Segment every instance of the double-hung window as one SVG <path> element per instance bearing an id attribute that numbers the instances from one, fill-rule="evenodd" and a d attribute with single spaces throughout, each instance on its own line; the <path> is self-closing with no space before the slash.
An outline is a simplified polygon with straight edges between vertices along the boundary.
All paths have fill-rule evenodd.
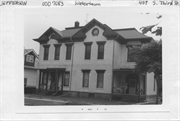
<path id="1" fill-rule="evenodd" d="M 85 44 L 84 42 L 85 48 L 85 58 L 86 60 L 91 58 L 91 48 L 92 42 L 86 42 Z"/>
<path id="2" fill-rule="evenodd" d="M 60 50 L 61 44 L 55 44 L 54 47 L 55 47 L 55 51 L 54 60 L 59 60 L 60 54 Z"/>
<path id="3" fill-rule="evenodd" d="M 97 42 L 98 46 L 98 57 L 96 58 L 100 59 L 104 59 L 104 47 L 106 42 L 102 41 L 104 42 Z"/>
<path id="4" fill-rule="evenodd" d="M 49 53 L 49 49 L 50 45 L 43 45 L 44 47 L 44 60 L 48 60 Z"/>
<path id="5" fill-rule="evenodd" d="M 103 88 L 104 78 L 104 76 L 105 70 L 96 70 L 97 74 L 97 88 Z"/>
<path id="6" fill-rule="evenodd" d="M 83 78 L 82 87 L 89 87 L 89 76 L 90 70 L 82 70 L 83 74 Z"/>
<path id="7" fill-rule="evenodd" d="M 66 60 L 71 60 L 72 45 L 74 44 L 66 44 Z"/>
<path id="8" fill-rule="evenodd" d="M 138 45 L 128 45 L 127 48 L 127 52 L 128 50 L 127 55 L 127 62 L 136 62 L 137 57 L 133 50 L 135 48 L 140 48 L 142 46 Z"/>
<path id="9" fill-rule="evenodd" d="M 24 87 L 28 86 L 27 85 L 27 78 L 24 78 Z"/>
<path id="10" fill-rule="evenodd" d="M 65 86 L 69 86 L 70 74 L 69 70 L 68 72 L 65 72 L 64 83 L 63 85 Z"/>

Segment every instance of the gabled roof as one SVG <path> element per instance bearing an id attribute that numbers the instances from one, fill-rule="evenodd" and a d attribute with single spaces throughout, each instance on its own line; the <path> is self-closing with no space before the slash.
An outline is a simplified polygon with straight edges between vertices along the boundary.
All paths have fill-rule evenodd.
<path id="1" fill-rule="evenodd" d="M 62 31 L 61 30 L 63 38 L 65 38 L 73 36 L 76 32 L 80 30 L 80 28 L 75 28 L 71 29 L 67 29 Z"/>
<path id="2" fill-rule="evenodd" d="M 74 27 L 66 28 L 66 29 L 61 31 L 52 27 L 51 27 L 37 39 L 34 39 L 35 41 L 40 42 L 47 42 L 49 39 L 49 37 L 53 38 L 59 41 L 65 42 L 69 40 L 70 40 L 70 38 L 74 41 L 83 41 L 86 37 L 86 32 L 87 32 L 91 29 L 96 25 L 102 29 L 104 30 L 103 35 L 104 36 L 108 39 L 113 39 L 121 43 L 125 43 L 130 40 L 132 41 L 137 39 L 142 41 L 143 42 L 147 42 L 151 41 L 152 38 L 145 35 L 139 32 L 134 28 L 120 29 L 111 29 L 108 25 L 104 24 L 103 24 L 97 20 L 96 19 L 92 19 L 91 21 L 84 26 L 78 27 Z"/>
<path id="3" fill-rule="evenodd" d="M 35 49 L 24 49 L 24 56 L 27 55 L 27 54 L 32 52 L 34 56 L 37 56 L 35 57 L 39 58 L 38 54 L 33 50 Z"/>
<path id="4" fill-rule="evenodd" d="M 58 39 L 62 38 L 62 32 L 52 27 L 51 27 L 45 31 L 38 39 L 33 39 L 34 41 L 41 42 L 47 42 L 49 40 L 49 36 L 53 37 L 54 39 Z M 51 36 L 54 32 L 55 35 Z"/>
<path id="5" fill-rule="evenodd" d="M 71 37 L 74 39 L 80 39 L 78 38 L 83 39 L 87 38 L 86 37 L 85 33 L 95 26 L 96 25 L 100 27 L 100 28 L 104 30 L 103 35 L 108 38 L 109 37 L 116 37 L 118 34 L 111 29 L 111 28 L 106 25 L 103 24 L 95 19 L 92 19 L 91 21 L 82 28 L 76 33 Z"/>

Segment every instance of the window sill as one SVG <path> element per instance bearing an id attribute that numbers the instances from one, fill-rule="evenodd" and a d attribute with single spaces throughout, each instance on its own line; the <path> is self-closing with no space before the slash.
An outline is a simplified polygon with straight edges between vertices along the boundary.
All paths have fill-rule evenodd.
<path id="1" fill-rule="evenodd" d="M 82 89 L 89 89 L 89 87 L 82 87 Z"/>
<path id="2" fill-rule="evenodd" d="M 96 90 L 104 90 L 104 88 L 98 88 L 97 86 Z"/>
<path id="3" fill-rule="evenodd" d="M 70 87 L 68 86 L 62 86 L 65 87 Z"/>

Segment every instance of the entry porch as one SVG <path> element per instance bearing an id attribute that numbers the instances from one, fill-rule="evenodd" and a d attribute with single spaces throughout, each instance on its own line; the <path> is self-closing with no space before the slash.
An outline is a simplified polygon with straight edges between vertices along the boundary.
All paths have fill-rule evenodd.
<path id="1" fill-rule="evenodd" d="M 118 99 L 122 101 L 127 101 L 138 102 L 142 101 L 146 99 L 146 75 L 144 74 L 135 73 L 133 69 L 120 69 L 118 70 L 114 70 L 113 73 L 113 81 L 112 96 L 114 99 Z"/>
<path id="2" fill-rule="evenodd" d="M 39 69 L 39 84 L 37 93 L 45 95 L 62 95 L 63 93 L 63 85 L 65 72 L 65 68 L 48 68 L 44 69 Z"/>

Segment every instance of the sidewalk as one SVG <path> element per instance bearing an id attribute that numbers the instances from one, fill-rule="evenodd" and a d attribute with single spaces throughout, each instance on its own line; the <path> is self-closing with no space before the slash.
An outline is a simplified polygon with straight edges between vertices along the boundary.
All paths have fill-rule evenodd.
<path id="1" fill-rule="evenodd" d="M 117 101 L 111 100 L 113 101 L 100 99 L 94 98 L 87 98 L 73 97 L 57 96 L 48 96 L 42 95 L 30 94 L 26 94 L 25 97 L 25 102 L 27 105 L 27 98 L 28 100 L 32 99 L 33 101 L 33 99 L 37 101 L 35 101 L 33 102 L 35 103 L 38 101 L 37 100 L 46 101 L 50 101 L 54 104 L 56 102 L 58 103 L 59 101 L 59 105 L 132 105 L 137 103 L 133 102 L 127 102 Z"/>

